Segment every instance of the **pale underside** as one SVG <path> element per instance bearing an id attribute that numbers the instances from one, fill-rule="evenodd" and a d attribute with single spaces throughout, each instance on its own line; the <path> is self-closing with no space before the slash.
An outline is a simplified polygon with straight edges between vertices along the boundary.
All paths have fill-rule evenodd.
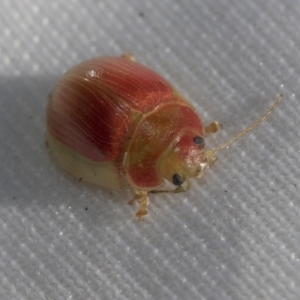
<path id="1" fill-rule="evenodd" d="M 123 178 L 122 174 L 118 174 L 115 164 L 111 161 L 100 162 L 96 162 L 86 158 L 70 148 L 64 145 L 56 139 L 48 132 L 47 137 L 48 144 L 53 156 L 61 167 L 80 180 L 81 180 L 112 189 L 120 190 L 123 185 Z"/>

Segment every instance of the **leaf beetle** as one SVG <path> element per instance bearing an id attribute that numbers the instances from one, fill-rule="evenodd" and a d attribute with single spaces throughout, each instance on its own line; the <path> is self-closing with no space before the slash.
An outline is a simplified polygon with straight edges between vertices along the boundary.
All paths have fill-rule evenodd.
<path id="1" fill-rule="evenodd" d="M 216 161 L 217 153 L 254 128 L 266 119 L 281 101 L 281 94 L 273 105 L 260 119 L 215 150 L 205 150 L 205 134 L 217 132 L 221 126 L 217 121 L 205 127 L 201 119 L 192 106 L 168 81 L 150 69 L 136 62 L 132 55 L 126 54 L 121 57 L 103 57 L 90 59 L 79 64 L 67 71 L 55 87 L 50 97 L 47 110 L 47 142 L 59 165 L 78 178 L 98 185 L 115 189 L 121 189 L 126 181 L 137 195 L 128 203 L 132 204 L 138 199 L 140 207 L 136 215 L 139 219 L 147 214 L 148 193 L 175 193 L 187 191 L 190 187 L 189 179 L 202 176 L 204 171 Z M 173 184 L 175 189 L 162 189 L 166 180 Z"/>

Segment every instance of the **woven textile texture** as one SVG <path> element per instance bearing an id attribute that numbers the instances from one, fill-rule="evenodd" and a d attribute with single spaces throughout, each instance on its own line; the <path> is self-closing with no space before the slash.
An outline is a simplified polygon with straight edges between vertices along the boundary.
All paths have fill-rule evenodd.
<path id="1" fill-rule="evenodd" d="M 43 299 L 51 300 L 66 299 L 205 299 L 212 300 L 245 299 L 300 300 L 300 161 L 299 117 L 300 113 L 300 0 L 290 0 L 215 0 L 91 1 L 2 0 L 0 14 L 0 164 L 0 300 Z M 255 130 L 218 154 L 219 159 L 199 180 L 192 180 L 192 188 L 187 193 L 150 195 L 149 216 L 139 222 L 135 217 L 138 205 L 130 206 L 126 204 L 133 196 L 132 191 L 118 192 L 78 181 L 58 167 L 45 146 L 46 136 L 45 116 L 48 96 L 57 81 L 68 68 L 88 58 L 104 55 L 120 55 L 126 52 L 134 53 L 138 60 L 164 76 L 190 100 L 206 124 L 216 120 L 224 126 L 221 132 L 206 138 L 207 148 L 215 148 L 249 125 L 267 111 L 279 93 L 283 94 L 283 101 L 271 116 Z"/>

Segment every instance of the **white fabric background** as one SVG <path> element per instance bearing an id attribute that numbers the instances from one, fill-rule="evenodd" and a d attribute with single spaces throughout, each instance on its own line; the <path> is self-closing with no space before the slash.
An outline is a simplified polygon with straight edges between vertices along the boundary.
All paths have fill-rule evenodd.
<path id="1" fill-rule="evenodd" d="M 243 299 L 300 299 L 300 226 L 299 169 L 300 143 L 299 139 L 300 47 L 300 1 L 294 0 L 221 0 L 85 1 L 2 0 L 0 12 L 0 163 L 0 299 Z M 69 67 L 87 58 L 104 55 L 117 55 L 131 51 L 139 61 L 165 76 L 193 103 L 206 123 L 217 120 L 225 127 L 219 134 L 207 139 L 207 145 L 212 148 L 227 140 L 262 115 L 272 104 L 278 94 L 283 92 L 284 100 L 274 114 L 256 130 L 219 154 L 219 159 L 201 180 L 194 180 L 190 191 L 182 195 L 151 195 L 149 216 L 139 223 L 134 215 L 138 207 L 126 205 L 133 195 L 130 191 L 118 192 L 99 188 L 76 180 L 58 167 L 45 148 L 45 112 L 48 95 L 59 78 Z"/>

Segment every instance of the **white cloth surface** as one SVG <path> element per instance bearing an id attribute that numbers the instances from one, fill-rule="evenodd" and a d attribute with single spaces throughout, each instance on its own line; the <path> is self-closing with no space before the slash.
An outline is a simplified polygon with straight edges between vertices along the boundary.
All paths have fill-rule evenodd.
<path id="1" fill-rule="evenodd" d="M 43 299 L 132 299 L 300 299 L 300 171 L 299 106 L 300 88 L 300 0 L 258 0 L 222 0 L 84 1 L 2 0 L 0 12 L 0 146 L 0 300 Z M 224 125 L 221 132 L 206 139 L 207 148 L 214 148 L 227 140 L 261 116 L 272 104 L 280 92 L 285 97 L 277 109 L 261 126 L 220 153 L 218 161 L 198 180 L 193 180 L 190 192 L 174 195 L 150 195 L 149 216 L 139 223 L 135 217 L 137 206 L 126 205 L 133 195 L 131 191 L 118 192 L 79 182 L 58 167 L 45 147 L 45 115 L 48 95 L 59 78 L 68 68 L 88 58 L 104 55 L 120 55 L 126 52 L 133 52 L 138 60 L 164 76 L 186 96 L 196 108 L 207 125 L 215 119 Z"/>

